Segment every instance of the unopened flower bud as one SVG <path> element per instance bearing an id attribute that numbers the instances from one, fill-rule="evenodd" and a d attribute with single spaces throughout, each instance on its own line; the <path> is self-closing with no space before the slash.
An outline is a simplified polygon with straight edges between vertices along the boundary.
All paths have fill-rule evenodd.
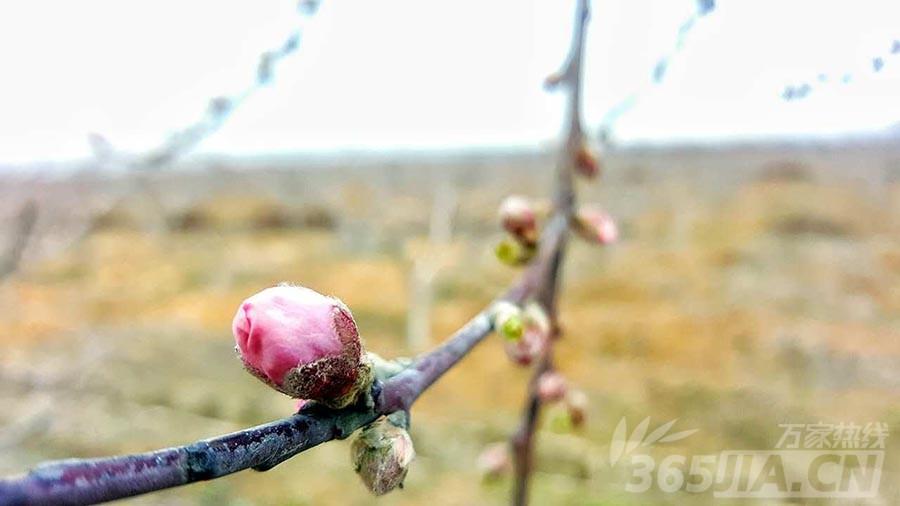
<path id="1" fill-rule="evenodd" d="M 586 394 L 580 390 L 570 389 L 565 398 L 565 406 L 570 420 L 573 427 L 579 427 L 583 425 L 586 417 L 589 400 Z"/>
<path id="2" fill-rule="evenodd" d="M 348 308 L 336 298 L 328 297 L 304 287 L 280 285 L 262 291 L 244 301 L 238 310 L 233 322 L 233 330 L 239 355 L 246 369 L 255 376 L 277 390 L 295 398 L 314 400 L 336 408 L 344 407 L 354 402 L 360 393 L 371 386 L 371 369 L 367 361 L 363 359 L 362 347 L 356 325 Z"/>
<path id="3" fill-rule="evenodd" d="M 563 78 L 562 74 L 558 72 L 554 72 L 546 77 L 543 84 L 546 90 L 552 90 L 556 88 L 561 82 Z"/>
<path id="4" fill-rule="evenodd" d="M 546 312 L 541 305 L 535 302 L 531 302 L 526 307 L 524 311 L 527 327 L 527 329 L 533 330 L 536 333 L 542 335 L 545 339 L 549 338 L 551 330 L 551 322 Z"/>
<path id="5" fill-rule="evenodd" d="M 593 207 L 586 207 L 579 210 L 575 219 L 575 231 L 585 240 L 602 245 L 611 244 L 617 240 L 619 234 L 617 225 L 610 215 L 600 209 Z"/>
<path id="6" fill-rule="evenodd" d="M 508 443 L 494 443 L 485 448 L 478 457 L 477 462 L 477 466 L 484 479 L 489 480 L 496 479 L 509 472 L 511 466 Z"/>
<path id="7" fill-rule="evenodd" d="M 413 443 L 406 429 L 398 426 L 386 418 L 382 417 L 363 429 L 350 446 L 355 470 L 369 490 L 377 496 L 383 495 L 400 486 L 405 478 L 410 464 L 415 456 Z"/>
<path id="8" fill-rule="evenodd" d="M 533 303 L 528 305 L 523 313 L 524 321 L 524 328 L 521 338 L 515 341 L 506 341 L 504 348 L 507 355 L 514 363 L 524 366 L 530 365 L 533 361 L 543 353 L 550 336 L 550 322 L 544 311 L 539 305 Z"/>
<path id="9" fill-rule="evenodd" d="M 529 200 L 524 197 L 515 195 L 505 198 L 500 207 L 499 216 L 503 228 L 519 241 L 528 244 L 534 244 L 537 240 L 537 226 L 536 213 L 533 205 Z"/>
<path id="10" fill-rule="evenodd" d="M 537 387 L 537 393 L 540 400 L 545 403 L 551 403 L 559 401 L 565 397 L 568 387 L 565 377 L 557 372 L 551 371 L 546 371 L 538 378 Z"/>
<path id="11" fill-rule="evenodd" d="M 596 156 L 587 144 L 586 142 L 582 142 L 577 150 L 575 154 L 575 168 L 578 173 L 587 178 L 591 179 L 598 175 L 600 171 L 600 164 Z"/>
<path id="12" fill-rule="evenodd" d="M 529 262 L 534 256 L 536 252 L 536 248 L 534 245 L 524 244 L 518 241 L 507 238 L 501 241 L 495 249 L 495 256 L 503 263 L 510 266 L 520 266 Z"/>
<path id="13" fill-rule="evenodd" d="M 514 304 L 504 301 L 496 304 L 493 315 L 493 320 L 495 331 L 507 340 L 516 341 L 522 338 L 524 331 L 524 316 L 522 310 Z"/>
<path id="14" fill-rule="evenodd" d="M 526 332 L 520 340 L 516 341 L 506 341 L 504 344 L 504 349 L 509 359 L 518 366 L 528 366 L 543 352 L 544 346 L 544 342 L 536 337 L 533 333 Z"/>

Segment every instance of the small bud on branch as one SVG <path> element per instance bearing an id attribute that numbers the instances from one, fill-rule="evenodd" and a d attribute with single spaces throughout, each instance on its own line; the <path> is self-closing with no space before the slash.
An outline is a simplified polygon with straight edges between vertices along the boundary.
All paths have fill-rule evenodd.
<path id="1" fill-rule="evenodd" d="M 506 265 L 517 267 L 525 265 L 533 259 L 537 250 L 533 245 L 523 244 L 521 242 L 507 238 L 501 241 L 495 248 L 495 254 L 498 259 Z"/>
<path id="2" fill-rule="evenodd" d="M 581 427 L 585 422 L 589 400 L 587 396 L 583 391 L 571 389 L 567 394 L 565 398 L 565 407 L 573 427 Z"/>
<path id="3" fill-rule="evenodd" d="M 523 312 L 519 307 L 509 302 L 502 301 L 495 304 L 494 315 L 494 327 L 497 333 L 505 339 L 511 341 L 517 341 L 521 339 L 523 335 L 525 326 Z"/>
<path id="4" fill-rule="evenodd" d="M 508 444 L 504 443 L 495 443 L 486 447 L 479 455 L 477 459 L 477 466 L 484 480 L 494 480 L 509 472 L 511 465 Z"/>
<path id="5" fill-rule="evenodd" d="M 578 174 L 588 179 L 593 179 L 600 173 L 600 164 L 595 154 L 585 141 L 583 141 L 575 153 L 574 165 Z"/>
<path id="6" fill-rule="evenodd" d="M 611 244 L 617 240 L 619 234 L 617 225 L 610 215 L 598 208 L 590 206 L 586 206 L 578 210 L 575 217 L 574 228 L 578 235 L 589 242 L 604 245 Z"/>
<path id="7" fill-rule="evenodd" d="M 556 72 L 547 76 L 544 81 L 543 85 L 546 91 L 550 91 L 554 89 L 561 83 L 564 76 L 560 73 Z"/>
<path id="8" fill-rule="evenodd" d="M 368 489 L 377 496 L 383 495 L 401 486 L 415 454 L 413 443 L 406 428 L 397 425 L 388 417 L 382 417 L 363 429 L 352 443 L 351 451 L 355 470 Z"/>
<path id="9" fill-rule="evenodd" d="M 557 402 L 563 399 L 566 395 L 568 386 L 565 377 L 557 372 L 551 371 L 547 371 L 539 377 L 537 385 L 537 393 L 542 402 L 549 403 Z"/>
<path id="10" fill-rule="evenodd" d="M 531 201 L 526 198 L 521 196 L 513 195 L 506 198 L 502 203 L 499 210 L 499 218 L 504 229 L 512 235 L 515 239 L 524 244 L 533 245 L 537 243 L 537 221 L 535 208 Z"/>
<path id="11" fill-rule="evenodd" d="M 526 366 L 531 364 L 536 358 L 542 354 L 548 342 L 551 329 L 550 321 L 543 309 L 537 303 L 530 303 L 523 313 L 524 330 L 520 339 L 514 341 L 506 340 L 504 347 L 507 356 L 517 365 Z"/>

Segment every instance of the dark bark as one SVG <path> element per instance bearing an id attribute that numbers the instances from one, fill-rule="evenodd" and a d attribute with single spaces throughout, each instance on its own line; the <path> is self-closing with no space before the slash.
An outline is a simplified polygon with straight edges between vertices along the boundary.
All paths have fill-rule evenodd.
<path id="1" fill-rule="evenodd" d="M 517 506 L 527 505 L 530 480 L 533 469 L 534 440 L 540 417 L 541 401 L 537 394 L 537 384 L 541 375 L 553 369 L 553 356 L 555 343 L 560 334 L 557 307 L 567 235 L 563 234 L 548 263 L 535 297 L 548 313 L 553 328 L 546 349 L 534 369 L 528 388 L 528 394 L 520 426 L 511 438 L 514 467 L 514 483 L 512 503 Z M 567 223 L 573 218 L 576 201 L 573 174 L 578 153 L 584 143 L 584 137 L 581 114 L 582 65 L 586 25 L 590 14 L 588 0 L 578 0 L 570 51 L 559 77 L 557 85 L 563 87 L 567 94 L 566 135 L 561 147 L 557 170 L 557 181 L 554 216 Z"/>

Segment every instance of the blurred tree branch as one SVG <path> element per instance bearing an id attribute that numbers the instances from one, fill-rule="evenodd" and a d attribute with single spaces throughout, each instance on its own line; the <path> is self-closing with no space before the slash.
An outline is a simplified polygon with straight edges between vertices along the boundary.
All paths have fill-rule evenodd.
<path id="1" fill-rule="evenodd" d="M 571 220 L 574 212 L 576 195 L 574 185 L 574 173 L 578 155 L 585 142 L 581 116 L 582 68 L 586 27 L 590 14 L 589 0 L 578 0 L 569 55 L 563 67 L 552 79 L 551 85 L 564 87 L 567 97 L 565 140 L 562 144 L 557 165 L 557 183 L 554 204 L 556 217 L 567 222 Z M 539 419 L 541 403 L 537 390 L 538 380 L 543 373 L 553 369 L 554 344 L 560 333 L 559 329 L 557 303 L 561 274 L 561 266 L 564 255 L 567 236 L 564 235 L 544 274 L 545 278 L 537 295 L 537 301 L 544 307 L 551 320 L 552 328 L 547 345 L 534 370 L 528 388 L 528 396 L 520 426 L 511 439 L 514 461 L 514 476 L 513 505 L 523 505 L 528 503 L 528 488 L 533 466 L 533 450 L 535 433 Z"/>
<path id="2" fill-rule="evenodd" d="M 272 83 L 277 66 L 289 56 L 297 51 L 301 42 L 302 30 L 296 29 L 287 35 L 282 43 L 261 53 L 255 71 L 255 79 L 241 91 L 231 96 L 217 96 L 209 99 L 205 112 L 197 121 L 170 134 L 167 139 L 157 146 L 137 155 L 130 156 L 119 153 L 104 136 L 95 133 L 89 135 L 89 142 L 98 161 L 123 165 L 127 168 L 147 171 L 159 168 L 192 151 L 203 141 L 218 130 L 234 113 L 241 105 L 262 88 Z M 302 0 L 298 4 L 297 9 L 303 19 L 315 14 L 319 1 Z"/>
<path id="3" fill-rule="evenodd" d="M 38 207 L 35 201 L 29 199 L 21 207 L 15 219 L 15 224 L 13 228 L 13 232 L 5 249 L 0 256 L 0 280 L 4 279 L 15 272 L 18 268 L 21 262 L 24 251 L 32 234 L 33 234 L 38 215 Z"/>
<path id="4" fill-rule="evenodd" d="M 649 93 L 653 86 L 663 84 L 674 59 L 684 48 L 690 34 L 694 29 L 701 18 L 706 16 L 716 9 L 715 0 L 696 0 L 695 10 L 679 25 L 675 42 L 672 48 L 656 60 L 649 80 L 610 107 L 601 119 L 598 130 L 599 142 L 604 146 L 614 146 L 616 123 L 626 114 L 630 111 Z"/>
<path id="5" fill-rule="evenodd" d="M 196 121 L 171 133 L 160 144 L 141 153 L 127 153 L 120 151 L 101 133 L 90 133 L 87 138 L 95 160 L 101 168 L 124 170 L 134 174 L 132 186 L 116 197 L 106 208 L 106 212 L 116 208 L 136 193 L 142 195 L 160 215 L 164 215 L 164 204 L 150 184 L 149 174 L 157 171 L 193 151 L 205 140 L 219 130 L 248 99 L 273 82 L 275 71 L 282 62 L 299 49 L 303 33 L 302 25 L 288 33 L 281 43 L 262 52 L 257 62 L 254 79 L 245 88 L 231 96 L 216 96 L 209 99 L 203 113 Z M 305 21 L 317 11 L 319 0 L 299 0 L 297 7 L 301 22 Z M 157 228 L 166 229 L 166 216 L 159 216 Z M 86 237 L 93 228 L 89 225 L 79 239 Z"/>

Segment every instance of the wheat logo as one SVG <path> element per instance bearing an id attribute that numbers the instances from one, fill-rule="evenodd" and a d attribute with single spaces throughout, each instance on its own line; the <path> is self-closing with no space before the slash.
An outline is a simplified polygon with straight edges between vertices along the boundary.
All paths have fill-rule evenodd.
<path id="1" fill-rule="evenodd" d="M 644 418 L 634 429 L 629 437 L 626 420 L 623 416 L 616 427 L 611 441 L 609 459 L 610 466 L 615 466 L 622 458 L 631 454 L 640 447 L 646 447 L 658 443 L 668 443 L 685 439 L 698 431 L 698 429 L 687 430 L 668 434 L 678 420 L 672 420 L 660 426 L 647 435 L 651 417 Z"/>

